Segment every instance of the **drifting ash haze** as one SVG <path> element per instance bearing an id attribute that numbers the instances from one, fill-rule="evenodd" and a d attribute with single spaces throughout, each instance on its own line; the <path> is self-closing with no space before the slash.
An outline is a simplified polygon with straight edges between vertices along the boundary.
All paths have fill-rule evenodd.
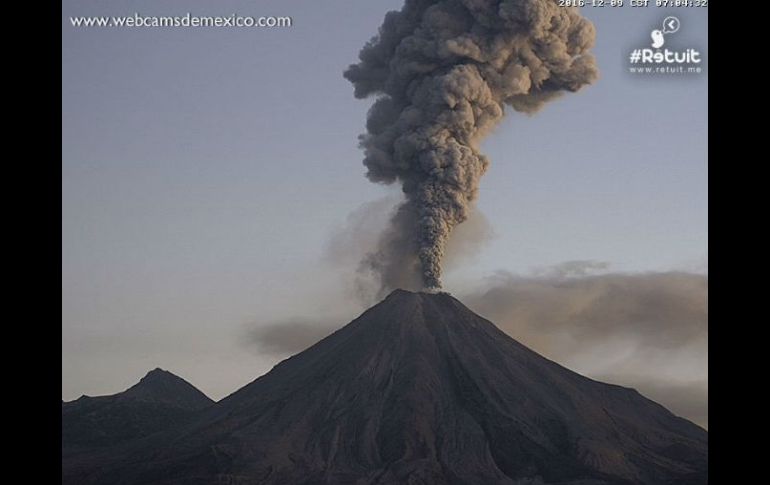
<path id="1" fill-rule="evenodd" d="M 375 250 L 362 261 L 363 267 L 379 276 L 383 292 L 393 288 L 441 288 L 442 259 L 453 228 L 467 219 L 472 202 L 477 198 L 479 182 L 490 162 L 478 149 L 481 141 L 503 117 L 505 106 L 531 114 L 565 91 L 573 92 L 597 79 L 597 70 L 593 56 L 588 53 L 595 40 L 594 27 L 573 8 L 559 7 L 555 0 L 407 0 L 401 11 L 388 13 L 377 35 L 361 50 L 359 63 L 349 67 L 344 76 L 354 84 L 356 97 L 378 96 L 368 114 L 367 133 L 360 138 L 369 180 L 380 183 L 401 182 L 406 201 L 396 209 Z"/>

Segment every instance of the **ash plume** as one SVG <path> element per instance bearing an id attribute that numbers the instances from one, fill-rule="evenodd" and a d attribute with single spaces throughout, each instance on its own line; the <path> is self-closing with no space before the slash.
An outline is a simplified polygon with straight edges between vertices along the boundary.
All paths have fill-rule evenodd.
<path id="1" fill-rule="evenodd" d="M 596 59 L 588 52 L 595 40 L 594 26 L 573 8 L 559 7 L 557 0 L 407 0 L 401 10 L 388 12 L 377 36 L 370 40 L 359 53 L 360 62 L 349 67 L 343 75 L 354 84 L 356 98 L 377 97 L 368 114 L 367 133 L 360 137 L 368 177 L 372 182 L 388 184 L 400 182 L 406 199 L 395 212 L 376 249 L 361 264 L 379 276 L 383 291 L 396 287 L 441 288 L 442 259 L 453 228 L 467 219 L 472 202 L 477 198 L 480 179 L 490 162 L 479 150 L 479 143 L 503 117 L 505 106 L 524 113 L 533 113 L 565 91 L 573 92 L 597 79 Z"/>

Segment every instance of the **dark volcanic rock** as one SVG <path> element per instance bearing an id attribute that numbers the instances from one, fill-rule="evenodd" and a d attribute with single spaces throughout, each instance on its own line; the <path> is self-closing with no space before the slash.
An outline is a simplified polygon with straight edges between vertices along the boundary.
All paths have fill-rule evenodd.
<path id="1" fill-rule="evenodd" d="M 447 294 L 413 293 L 399 290 L 340 330 L 301 353 L 280 363 L 270 372 L 205 411 L 189 425 L 130 442 L 103 453 L 63 463 L 63 483 L 94 484 L 480 484 L 568 484 L 577 485 L 642 484 L 707 484 L 707 432 L 628 388 L 601 383 L 579 375 L 531 351 Z"/>
<path id="2" fill-rule="evenodd" d="M 123 392 L 114 395 L 93 397 L 85 396 L 70 402 L 62 402 L 62 445 L 63 455 L 97 447 L 105 447 L 146 436 L 165 429 L 188 422 L 197 412 L 211 405 L 214 402 L 186 381 L 165 370 L 155 369 L 142 378 L 140 382 Z"/>

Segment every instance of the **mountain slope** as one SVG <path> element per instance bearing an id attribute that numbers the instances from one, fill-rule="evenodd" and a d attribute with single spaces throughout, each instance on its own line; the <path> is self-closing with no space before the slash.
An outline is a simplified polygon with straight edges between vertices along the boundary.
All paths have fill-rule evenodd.
<path id="1" fill-rule="evenodd" d="M 135 385 L 123 392 L 114 395 L 93 397 L 85 396 L 70 402 L 62 402 L 62 447 L 63 453 L 96 447 L 104 447 L 139 438 L 186 422 L 199 411 L 211 405 L 214 402 L 186 381 L 165 370 L 156 369 L 150 372 Z"/>
<path id="2" fill-rule="evenodd" d="M 446 294 L 413 293 L 399 290 L 346 326 L 305 351 L 278 364 L 272 371 L 216 404 L 187 426 L 126 444 L 119 450 L 64 464 L 64 483 L 162 484 L 487 484 L 707 484 L 707 432 L 628 388 L 600 383 L 576 374 L 532 352 Z"/>

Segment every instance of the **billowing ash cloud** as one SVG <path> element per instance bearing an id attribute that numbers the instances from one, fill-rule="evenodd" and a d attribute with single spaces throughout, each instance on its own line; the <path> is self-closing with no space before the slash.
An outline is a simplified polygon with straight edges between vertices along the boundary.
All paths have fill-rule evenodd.
<path id="1" fill-rule="evenodd" d="M 452 228 L 466 220 L 471 203 L 477 198 L 479 181 L 490 163 L 479 151 L 479 143 L 501 119 L 506 105 L 517 111 L 532 113 L 565 91 L 576 91 L 598 77 L 594 57 L 587 52 L 594 44 L 594 27 L 573 8 L 559 7 L 557 0 L 407 0 L 401 11 L 388 12 L 378 34 L 359 52 L 360 63 L 350 66 L 344 76 L 354 84 L 356 97 L 378 96 L 368 114 L 367 133 L 360 138 L 370 181 L 381 183 L 401 182 L 406 200 L 394 214 L 376 249 L 363 263 L 380 277 L 383 288 L 440 288 L 441 262 Z"/>
<path id="2" fill-rule="evenodd" d="M 376 256 L 370 253 L 372 247 L 376 247 L 383 237 L 382 228 L 392 216 L 394 210 L 400 210 L 402 199 L 393 195 L 363 204 L 348 215 L 346 222 L 336 229 L 327 244 L 325 251 L 325 260 L 335 268 L 356 268 L 352 275 L 345 272 L 341 281 L 355 301 L 366 307 L 376 304 L 384 296 L 381 281 L 372 274 L 370 265 L 377 264 Z M 453 236 L 445 249 L 443 264 L 444 268 L 449 270 L 474 257 L 486 243 L 494 237 L 494 232 L 488 219 L 476 208 L 472 208 L 466 221 L 453 232 Z M 394 266 L 392 277 L 408 276 L 408 274 L 400 275 Z M 416 286 L 401 283 L 398 287 L 407 287 Z"/>

